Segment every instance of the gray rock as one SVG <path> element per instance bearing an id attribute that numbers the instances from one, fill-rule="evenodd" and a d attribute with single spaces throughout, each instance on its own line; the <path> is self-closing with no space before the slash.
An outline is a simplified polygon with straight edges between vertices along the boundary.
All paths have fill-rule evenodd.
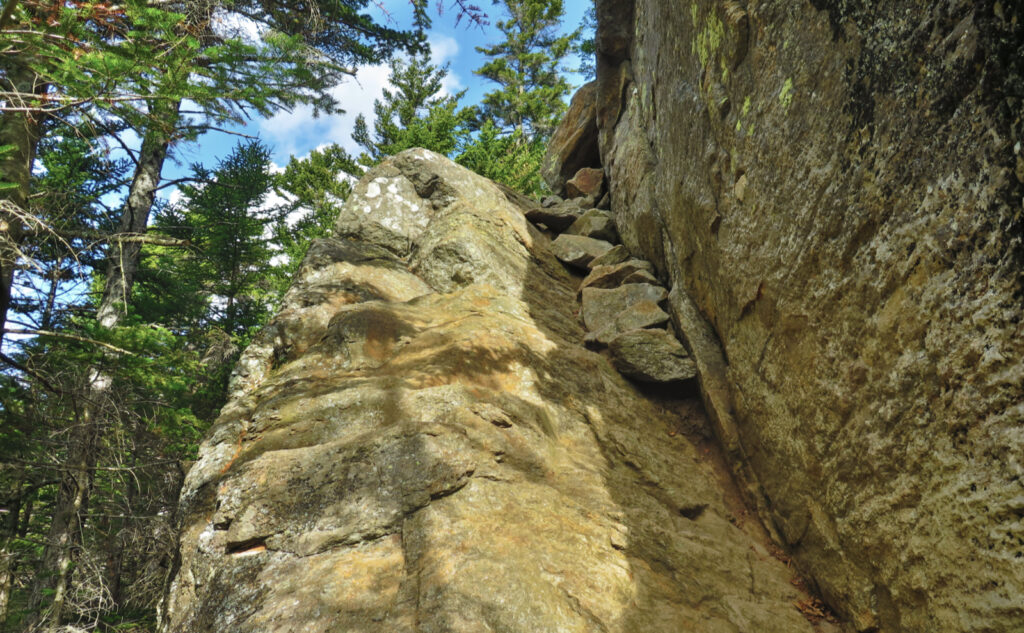
<path id="1" fill-rule="evenodd" d="M 623 374 L 638 381 L 664 383 L 689 380 L 697 376 L 696 365 L 677 338 L 666 330 L 653 330 L 641 329 L 625 332 L 612 339 L 609 344 L 614 366 Z"/>
<path id="2" fill-rule="evenodd" d="M 555 206 L 565 201 L 561 197 L 554 195 L 549 195 L 541 198 L 541 206 L 544 208 L 550 208 Z"/>
<path id="3" fill-rule="evenodd" d="M 603 255 L 594 259 L 589 265 L 590 269 L 600 265 L 613 265 L 622 263 L 632 258 L 630 251 L 626 246 L 619 244 Z"/>
<path id="4" fill-rule="evenodd" d="M 560 261 L 578 268 L 585 270 L 590 261 L 612 249 L 612 244 L 605 241 L 576 235 L 562 234 L 551 243 L 551 250 Z"/>
<path id="5" fill-rule="evenodd" d="M 618 242 L 618 236 L 615 226 L 614 216 L 610 212 L 592 208 L 583 213 L 565 232 L 569 234 L 578 235 L 606 241 L 613 243 Z"/>
<path id="6" fill-rule="evenodd" d="M 609 323 L 604 324 L 594 331 L 588 332 L 584 339 L 585 344 L 589 347 L 596 348 L 605 346 L 613 339 L 623 333 L 632 330 L 664 326 L 669 321 L 669 315 L 659 307 L 657 303 L 648 300 L 644 300 L 631 305 L 614 316 Z"/>
<path id="7" fill-rule="evenodd" d="M 525 212 L 526 218 L 532 222 L 539 224 L 543 224 L 550 229 L 557 232 L 562 232 L 570 226 L 583 214 L 584 210 L 580 205 L 578 200 L 565 200 L 548 207 L 538 207 L 530 209 Z"/>
<path id="8" fill-rule="evenodd" d="M 650 273 L 651 265 L 643 260 L 632 259 L 619 264 L 592 266 L 590 274 L 581 282 L 581 290 L 588 287 L 608 289 L 617 287 L 625 284 L 640 283 L 645 283 L 653 285 L 660 285 L 659 281 Z"/>
<path id="9" fill-rule="evenodd" d="M 581 87 L 572 98 L 569 108 L 548 143 L 547 151 L 542 161 L 541 175 L 553 192 L 560 194 L 564 192 L 566 181 L 573 177 L 581 168 L 600 166 L 600 154 L 598 150 L 596 108 L 597 82 L 590 82 Z"/>
<path id="10" fill-rule="evenodd" d="M 771 502 L 769 522 L 851 630 L 900 633 L 1024 631 L 1024 551 L 1020 511 L 1011 511 L 1024 490 L 1024 367 L 1022 219 L 1024 160 L 1021 96 L 1024 29 L 1019 3 L 950 0 L 929 5 L 913 0 L 791 3 L 792 11 L 776 10 L 783 4 L 697 0 L 685 7 L 662 0 L 598 0 L 598 113 L 602 154 L 621 240 L 637 255 L 649 260 L 693 302 L 687 337 L 704 328 L 721 349 L 698 362 L 720 366 L 720 377 L 706 385 L 707 409 L 736 422 L 723 430 L 738 478 Z"/>
<path id="11" fill-rule="evenodd" d="M 668 294 L 664 288 L 649 284 L 631 284 L 612 289 L 584 288 L 581 294 L 581 315 L 586 328 L 591 331 L 598 331 L 611 324 L 618 314 L 634 305 L 644 301 L 659 304 L 667 298 Z"/>
<path id="12" fill-rule="evenodd" d="M 596 201 L 600 198 L 604 190 L 605 182 L 605 176 L 602 168 L 586 167 L 577 171 L 573 178 L 566 182 L 565 189 L 565 194 L 567 198 L 583 198 Z"/>
<path id="13" fill-rule="evenodd" d="M 361 633 L 586 631 L 672 633 L 700 624 L 704 631 L 815 631 L 792 604 L 806 597 L 791 584 L 792 571 L 771 555 L 756 530 L 746 530 L 730 499 L 735 495 L 695 445 L 675 430 L 704 423 L 697 401 L 684 416 L 646 399 L 603 358 L 579 345 L 583 332 L 574 316 L 574 281 L 520 211 L 522 201 L 437 154 L 412 149 L 388 160 L 356 187 L 352 209 L 366 208 L 394 246 L 407 239 L 410 258 L 341 238 L 317 242 L 304 262 L 273 329 L 287 316 L 294 338 L 261 338 L 260 371 L 247 376 L 206 436 L 181 491 L 178 563 L 167 590 L 160 633 L 262 633 L 356 631 Z M 417 205 L 429 208 L 415 230 L 389 221 Z M 376 240 L 382 233 L 345 224 L 339 230 Z M 395 180 L 374 193 L 365 186 L 385 173 Z M 368 204 L 386 193 L 399 209 Z"/>

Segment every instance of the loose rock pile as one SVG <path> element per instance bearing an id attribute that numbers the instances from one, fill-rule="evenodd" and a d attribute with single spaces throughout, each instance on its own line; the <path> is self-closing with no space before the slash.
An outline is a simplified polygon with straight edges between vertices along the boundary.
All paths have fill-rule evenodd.
<path id="1" fill-rule="evenodd" d="M 583 167 L 561 185 L 561 191 L 568 199 L 555 195 L 545 197 L 540 206 L 526 211 L 526 218 L 559 235 L 551 243 L 551 250 L 561 262 L 585 276 L 579 289 L 580 313 L 587 332 L 583 342 L 591 349 L 608 349 L 614 365 L 622 374 L 637 381 L 653 383 L 671 383 L 695 379 L 698 368 L 671 328 L 669 316 L 662 308 L 669 294 L 656 277 L 651 262 L 634 257 L 619 241 L 614 216 L 609 209 L 603 170 L 595 167 Z M 572 151 L 565 151 L 566 156 L 573 157 Z"/>

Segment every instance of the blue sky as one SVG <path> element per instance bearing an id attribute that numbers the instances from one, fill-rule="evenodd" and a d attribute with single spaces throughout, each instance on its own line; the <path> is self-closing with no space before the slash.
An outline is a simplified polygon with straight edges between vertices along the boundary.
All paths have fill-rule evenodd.
<path id="1" fill-rule="evenodd" d="M 347 113 L 341 115 L 313 118 L 311 108 L 300 107 L 291 112 L 282 112 L 269 119 L 255 119 L 238 129 L 247 134 L 258 137 L 271 148 L 274 164 L 285 165 L 291 155 L 305 156 L 313 149 L 331 143 L 338 143 L 352 150 L 356 148 L 350 137 L 356 116 L 364 113 L 372 125 L 372 103 L 387 85 L 388 67 L 384 65 L 361 67 L 356 77 L 336 87 L 332 92 Z M 480 27 L 464 20 L 456 26 L 451 0 L 443 0 L 445 11 L 438 16 L 435 2 L 431 1 L 432 27 L 428 34 L 435 62 L 451 65 L 446 89 L 452 93 L 465 89 L 464 105 L 478 103 L 484 94 L 494 88 L 494 84 L 473 74 L 486 60 L 474 47 L 499 41 L 500 35 L 493 26 Z M 221 133 L 209 133 L 197 142 L 176 150 L 176 165 L 166 165 L 164 178 L 172 179 L 185 174 L 189 164 L 199 162 L 211 167 L 239 141 L 239 137 Z M 370 8 L 378 17 L 383 9 L 390 16 L 385 18 L 400 27 L 409 25 L 409 0 L 382 0 L 379 8 Z M 591 0 L 566 0 L 565 30 L 572 30 L 578 27 Z M 488 14 L 491 23 L 504 17 L 501 7 L 484 0 L 476 1 Z M 582 79 L 570 76 L 570 81 L 578 85 Z"/>

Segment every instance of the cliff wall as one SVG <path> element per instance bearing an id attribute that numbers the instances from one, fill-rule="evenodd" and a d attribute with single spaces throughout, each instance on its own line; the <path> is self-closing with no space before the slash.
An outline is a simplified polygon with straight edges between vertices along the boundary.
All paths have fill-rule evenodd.
<path id="1" fill-rule="evenodd" d="M 673 290 L 673 312 L 702 368 L 704 396 L 730 458 L 765 518 L 827 598 L 860 631 L 1024 631 L 1024 259 L 1022 247 L 1024 40 L 1020 3 L 962 1 L 675 2 L 599 0 L 597 117 L 602 158 L 611 189 L 612 207 L 625 245 L 649 259 Z"/>

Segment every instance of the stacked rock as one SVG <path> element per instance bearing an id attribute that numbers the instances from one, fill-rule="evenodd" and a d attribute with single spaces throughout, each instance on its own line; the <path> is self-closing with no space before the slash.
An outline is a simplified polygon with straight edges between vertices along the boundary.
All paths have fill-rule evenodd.
<path id="1" fill-rule="evenodd" d="M 597 141 L 596 83 L 582 87 L 573 98 L 569 110 L 550 141 L 541 172 L 547 184 L 556 195 L 548 196 L 525 212 L 527 219 L 559 235 L 551 243 L 551 249 L 560 261 L 586 275 L 580 287 L 581 316 L 587 331 L 584 344 L 593 349 L 607 349 L 616 368 L 625 376 L 644 382 L 669 383 L 693 379 L 697 374 L 696 365 L 671 329 L 669 315 L 662 309 L 669 294 L 658 280 L 650 263 L 632 256 L 619 239 Z"/>
<path id="2" fill-rule="evenodd" d="M 593 349 L 608 349 L 614 365 L 623 375 L 642 382 L 669 383 L 694 379 L 697 373 L 696 365 L 671 329 L 670 316 L 662 308 L 669 294 L 654 274 L 653 266 L 647 261 L 633 257 L 625 246 L 620 244 L 613 214 L 608 210 L 593 206 L 598 198 L 605 200 L 603 171 L 595 168 L 582 168 L 564 189 L 567 196 L 577 196 L 564 200 L 557 196 L 547 196 L 540 205 L 525 212 L 529 219 L 559 234 L 551 243 L 551 249 L 559 261 L 585 275 L 577 296 L 581 303 L 580 314 L 587 331 L 583 344 Z"/>

